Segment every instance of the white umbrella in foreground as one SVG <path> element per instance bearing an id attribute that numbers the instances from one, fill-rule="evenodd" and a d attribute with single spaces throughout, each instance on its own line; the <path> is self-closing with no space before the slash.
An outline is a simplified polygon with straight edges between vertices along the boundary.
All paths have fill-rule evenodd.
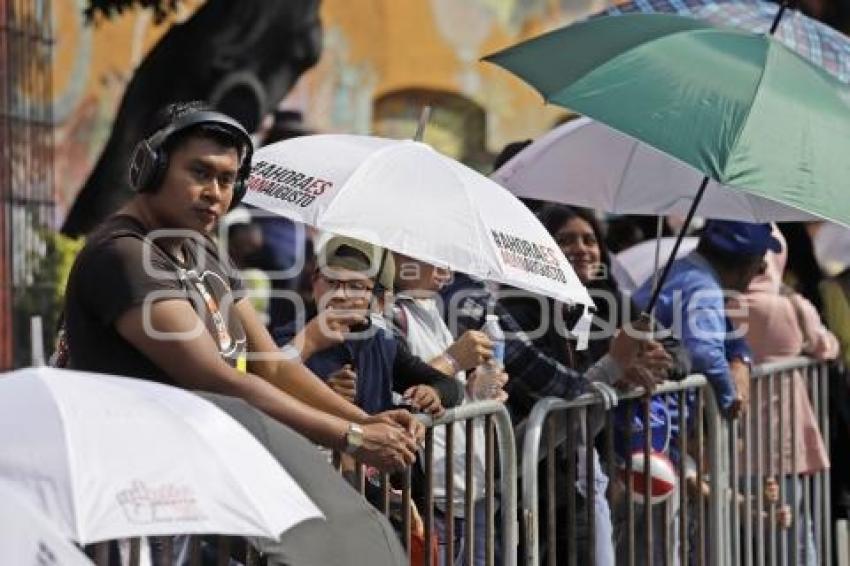
<path id="1" fill-rule="evenodd" d="M 0 507 L 0 564 L 27 566 L 92 566 L 92 562 L 75 546 L 65 538 L 56 525 L 52 523 L 12 486 L 0 481 L 0 499 L 3 503 Z"/>
<path id="2" fill-rule="evenodd" d="M 420 142 L 341 134 L 298 137 L 266 146 L 256 152 L 245 202 L 329 232 L 354 237 L 433 264 L 524 289 L 570 303 L 592 304 L 589 296 L 551 236 L 528 209 L 504 188 L 465 166 Z"/>
<path id="3" fill-rule="evenodd" d="M 588 207 L 612 214 L 685 215 L 693 202 L 704 174 L 665 153 L 589 118 L 579 118 L 558 126 L 522 150 L 490 176 L 517 196 Z M 757 222 L 816 220 L 815 216 L 783 204 L 709 181 L 698 210 L 700 217 Z"/>
<path id="4" fill-rule="evenodd" d="M 70 538 L 82 544 L 128 537 L 203 533 L 277 538 L 283 531 L 304 520 L 323 516 L 314 504 L 268 452 L 242 426 L 212 404 L 187 391 L 146 381 L 44 367 L 19 370 L 0 377 L 0 478 L 16 486 Z"/>

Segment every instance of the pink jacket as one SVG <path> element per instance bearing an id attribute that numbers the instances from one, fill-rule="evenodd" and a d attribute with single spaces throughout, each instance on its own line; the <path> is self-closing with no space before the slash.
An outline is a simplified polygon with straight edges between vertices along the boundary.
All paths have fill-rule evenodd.
<path id="1" fill-rule="evenodd" d="M 803 354 L 822 360 L 833 359 L 837 356 L 839 348 L 837 340 L 823 325 L 814 306 L 800 295 L 784 289 L 781 279 L 787 257 L 785 243 L 777 229 L 773 233 L 783 242 L 783 251 L 777 254 L 770 252 L 766 255 L 767 271 L 752 281 L 746 293 L 738 300 L 733 301 L 728 312 L 736 326 L 746 325 L 746 339 L 752 350 L 755 363 L 774 362 Z M 798 474 L 813 473 L 830 467 L 827 452 L 808 396 L 805 382 L 798 371 L 790 378 L 783 379 L 783 405 L 780 416 L 779 405 L 779 388 L 775 381 L 773 399 L 769 395 L 769 387 L 766 379 L 758 379 L 761 397 L 761 407 L 756 407 L 757 393 L 754 387 L 750 393 L 751 402 L 750 406 L 751 426 L 756 427 L 756 414 L 761 420 L 763 440 L 766 444 L 766 430 L 778 432 L 780 417 L 786 423 L 790 423 L 791 405 L 790 396 L 792 379 L 796 405 L 793 422 L 796 428 L 796 466 L 792 467 L 793 459 L 791 427 L 785 424 L 781 450 L 777 450 L 779 439 L 774 437 L 771 447 L 764 446 L 762 457 L 762 468 L 769 476 L 778 473 L 782 453 L 782 472 L 789 473 L 793 467 Z M 768 454 L 773 454 L 772 462 L 768 462 Z M 771 406 L 773 411 L 771 419 L 769 411 Z M 769 463 L 773 469 L 766 470 Z"/>

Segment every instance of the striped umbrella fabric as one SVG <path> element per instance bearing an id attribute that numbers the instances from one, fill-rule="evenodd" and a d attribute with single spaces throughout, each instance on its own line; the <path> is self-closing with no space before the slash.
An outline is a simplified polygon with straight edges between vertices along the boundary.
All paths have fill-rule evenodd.
<path id="1" fill-rule="evenodd" d="M 757 33 L 768 33 L 780 5 L 758 0 L 632 0 L 618 5 L 596 15 L 618 15 L 630 13 L 667 13 L 707 20 L 716 25 L 735 27 Z M 796 10 L 786 10 L 774 35 L 780 42 L 830 73 L 845 83 L 850 83 L 850 38 L 822 23 L 808 17 Z"/>

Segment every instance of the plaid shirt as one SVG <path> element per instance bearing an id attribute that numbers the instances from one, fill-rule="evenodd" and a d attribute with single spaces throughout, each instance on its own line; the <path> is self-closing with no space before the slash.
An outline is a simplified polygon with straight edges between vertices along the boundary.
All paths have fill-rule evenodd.
<path id="1" fill-rule="evenodd" d="M 444 308 L 443 315 L 453 335 L 458 337 L 468 330 L 479 330 L 483 326 L 486 314 L 497 314 L 500 326 L 505 334 L 505 368 L 510 377 L 506 389 L 509 394 L 508 402 L 514 412 L 526 416 L 525 404 L 529 407 L 538 399 L 549 396 L 571 399 L 589 390 L 589 381 L 585 376 L 548 356 L 538 349 L 507 310 L 494 300 L 484 284 L 461 274 L 455 274 L 455 281 L 440 292 Z"/>

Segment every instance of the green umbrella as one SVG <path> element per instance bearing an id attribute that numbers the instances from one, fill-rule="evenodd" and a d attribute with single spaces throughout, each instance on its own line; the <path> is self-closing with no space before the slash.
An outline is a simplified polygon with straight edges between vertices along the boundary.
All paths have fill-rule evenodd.
<path id="1" fill-rule="evenodd" d="M 569 26 L 521 43 L 484 58 L 516 74 L 539 91 L 547 101 L 577 111 L 656 148 L 702 172 L 705 176 L 688 217 L 692 216 L 709 177 L 727 186 L 780 202 L 850 227 L 850 161 L 846 157 L 850 148 L 850 89 L 768 36 L 713 26 L 706 22 L 673 15 L 639 14 L 595 19 Z"/>

